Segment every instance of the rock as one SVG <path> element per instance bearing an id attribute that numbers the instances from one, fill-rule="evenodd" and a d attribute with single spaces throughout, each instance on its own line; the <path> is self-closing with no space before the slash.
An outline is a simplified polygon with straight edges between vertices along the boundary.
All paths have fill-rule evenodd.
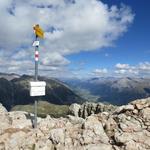
<path id="1" fill-rule="evenodd" d="M 72 115 L 77 116 L 75 117 L 80 117 L 85 118 L 93 114 L 97 114 L 103 112 L 113 112 L 115 110 L 116 106 L 110 105 L 103 105 L 105 104 L 98 102 L 100 103 L 85 102 L 87 103 L 83 103 L 82 105 L 76 104 L 72 104 L 69 108 L 71 116 Z"/>
<path id="2" fill-rule="evenodd" d="M 74 116 L 68 115 L 67 118 L 53 118 L 49 116 L 45 118 L 38 118 L 38 125 L 36 129 L 32 129 L 32 117 L 28 113 L 24 112 L 9 112 L 0 104 L 0 114 L 1 118 L 0 127 L 0 149 L 5 150 L 13 150 L 11 149 L 20 150 L 27 150 L 31 149 L 38 150 L 88 150 L 150 150 L 150 105 L 149 98 L 146 99 L 138 100 L 126 105 L 118 107 L 114 110 L 108 108 L 112 108 L 110 106 L 99 103 L 86 103 L 82 105 L 75 110 Z"/>
<path id="3" fill-rule="evenodd" d="M 143 146 L 138 143 L 137 143 L 132 140 L 130 141 L 125 144 L 125 148 L 123 149 L 128 150 L 146 150 Z"/>
<path id="4" fill-rule="evenodd" d="M 0 133 L 1 135 L 4 131 L 6 129 L 10 127 L 12 122 L 10 117 L 9 116 L 9 115 L 6 109 L 5 110 L 5 106 L 4 108 L 2 104 L 0 104 Z"/>
<path id="5" fill-rule="evenodd" d="M 150 140 L 150 136 L 146 134 L 150 133 L 149 132 L 145 130 L 146 131 L 138 132 L 129 133 L 127 132 L 116 132 L 114 137 L 116 142 L 117 143 L 121 145 L 126 145 L 126 147 L 130 147 L 129 146 L 131 147 L 131 144 L 134 144 L 129 142 L 134 141 L 137 147 L 138 144 L 138 147 L 142 147 L 144 149 L 145 147 L 145 149 L 147 148 L 149 150 L 150 148 L 150 142 L 149 144 Z"/>
<path id="6" fill-rule="evenodd" d="M 9 140 L 7 139 L 6 143 L 5 141 L 6 149 L 11 150 L 11 149 L 20 150 L 21 149 L 24 142 L 24 140 L 26 137 L 27 136 L 25 132 L 21 131 L 11 134 Z"/>
<path id="7" fill-rule="evenodd" d="M 114 139 L 115 137 L 115 142 L 119 144 L 123 144 L 122 145 L 132 140 L 133 140 L 132 134 L 130 133 L 116 132 L 115 131 Z"/>
<path id="8" fill-rule="evenodd" d="M 142 126 L 140 122 L 137 120 L 133 118 L 132 118 L 129 120 L 126 118 L 125 117 L 123 121 L 119 123 L 119 125 L 122 130 L 122 131 L 127 132 L 133 132 L 133 131 L 137 132 L 142 130 Z"/>
<path id="9" fill-rule="evenodd" d="M 69 120 L 72 124 L 83 124 L 85 121 L 86 120 L 82 118 L 69 115 L 67 116 Z"/>
<path id="10" fill-rule="evenodd" d="M 84 140 L 81 140 L 81 142 L 84 146 L 84 144 L 89 144 L 94 142 L 94 143 L 98 143 L 100 141 L 98 140 L 100 139 L 96 138 L 95 133 L 91 130 L 84 130 L 82 134 L 82 139 Z M 95 141 L 95 140 L 96 140 L 97 141 Z"/>
<path id="11" fill-rule="evenodd" d="M 0 103 L 0 114 L 3 115 L 7 115 L 8 113 L 5 107 Z"/>
<path id="12" fill-rule="evenodd" d="M 41 140 L 39 141 L 37 141 L 35 145 L 35 150 L 53 150 L 54 148 L 54 147 L 51 141 L 49 140 L 43 140 L 45 141 Z"/>
<path id="13" fill-rule="evenodd" d="M 105 126 L 105 130 L 109 138 L 110 138 L 114 135 L 115 131 L 115 128 L 116 130 L 118 126 L 116 122 L 113 118 L 109 117 L 111 118 L 108 118 L 107 123 L 106 121 L 104 128 Z"/>
<path id="14" fill-rule="evenodd" d="M 12 126 L 15 128 L 20 128 L 21 129 L 26 127 L 30 127 L 31 128 L 33 124 L 32 125 L 32 120 L 29 113 L 21 111 L 11 111 L 13 112 L 9 112 L 9 117 L 11 118 L 12 122 Z"/>
<path id="15" fill-rule="evenodd" d="M 128 105 L 124 105 L 117 108 L 114 112 L 114 115 L 116 113 L 117 114 L 122 113 L 128 111 L 133 111 L 134 110 L 134 106 L 130 104 Z"/>
<path id="16" fill-rule="evenodd" d="M 54 144 L 64 144 L 64 137 L 65 139 L 64 129 L 60 128 L 58 129 L 52 129 L 50 132 L 50 134 L 49 138 L 52 142 Z"/>
<path id="17" fill-rule="evenodd" d="M 94 144 L 89 144 L 91 145 L 85 146 L 85 150 L 113 150 L 112 146 L 111 145 L 101 144 L 96 144 L 98 145 Z"/>
<path id="18" fill-rule="evenodd" d="M 44 134 L 46 135 L 44 136 L 48 135 L 49 137 L 49 131 L 55 127 L 56 125 L 56 120 L 52 118 L 48 115 L 47 116 L 47 117 L 43 119 L 41 119 L 41 120 L 38 124 L 38 129 L 42 131 L 43 133 Z"/>
<path id="19" fill-rule="evenodd" d="M 138 110 L 136 108 L 135 110 L 134 108 L 133 113 L 137 115 L 138 114 Z"/>
<path id="20" fill-rule="evenodd" d="M 86 138 L 87 136 L 87 138 L 92 137 L 93 143 L 95 143 L 99 142 L 108 144 L 109 140 L 109 139 L 105 132 L 101 122 L 99 121 L 97 117 L 91 116 L 89 116 L 85 121 L 84 125 L 83 123 L 83 129 L 86 131 L 83 133 L 83 138 L 85 142 Z M 85 135 L 86 134 L 84 134 L 85 132 L 89 132 Z M 88 133 L 91 133 L 90 136 Z M 93 132 L 90 132 L 91 131 Z"/>
<path id="21" fill-rule="evenodd" d="M 136 100 L 131 102 L 130 104 L 134 105 L 138 110 L 140 110 L 146 107 L 150 107 L 150 97 L 147 98 L 138 100 Z"/>
<path id="22" fill-rule="evenodd" d="M 146 108 L 141 111 L 142 118 L 145 119 L 145 120 L 150 122 L 150 107 L 148 107 Z"/>
<path id="23" fill-rule="evenodd" d="M 69 109 L 69 113 L 74 116 L 78 117 L 79 115 L 79 110 L 81 106 L 79 104 L 73 103 L 75 104 L 70 105 Z"/>

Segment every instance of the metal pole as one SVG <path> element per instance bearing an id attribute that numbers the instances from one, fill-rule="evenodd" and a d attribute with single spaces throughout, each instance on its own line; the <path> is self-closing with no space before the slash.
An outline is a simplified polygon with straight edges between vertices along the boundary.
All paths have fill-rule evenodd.
<path id="1" fill-rule="evenodd" d="M 34 128 L 37 128 L 37 100 L 35 100 L 34 105 Z"/>
<path id="2" fill-rule="evenodd" d="M 38 55 L 39 49 L 38 51 L 39 46 L 35 46 L 35 81 L 39 80 L 38 79 Z M 37 36 L 36 39 L 37 41 Z"/>
<path id="3" fill-rule="evenodd" d="M 35 46 L 35 81 L 38 81 L 38 55 L 39 49 L 38 51 L 39 46 Z M 35 98 L 34 107 L 34 128 L 37 128 L 37 101 Z M 36 35 L 36 42 L 38 38 L 37 37 Z"/>

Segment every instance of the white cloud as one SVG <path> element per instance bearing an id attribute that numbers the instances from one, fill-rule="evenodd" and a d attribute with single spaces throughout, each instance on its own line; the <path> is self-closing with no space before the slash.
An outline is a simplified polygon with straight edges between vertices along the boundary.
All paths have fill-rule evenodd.
<path id="1" fill-rule="evenodd" d="M 43 54 L 44 55 L 43 53 L 41 57 L 43 57 L 41 59 L 42 65 L 59 66 L 67 65 L 71 62 L 70 61 L 63 57 L 63 56 L 56 52 L 54 53 L 55 52 L 51 53 L 50 53 L 45 56 L 44 58 Z"/>
<path id="2" fill-rule="evenodd" d="M 143 62 L 139 64 L 138 69 L 141 75 L 141 76 L 146 77 L 144 76 L 149 77 L 150 77 L 150 62 Z"/>
<path id="3" fill-rule="evenodd" d="M 114 72 L 119 75 L 132 76 L 141 76 L 143 77 L 148 76 L 146 77 L 150 76 L 150 62 L 142 62 L 134 66 L 132 66 L 128 64 L 122 64 L 120 63 L 116 64 L 115 68 L 117 69 L 114 71 Z"/>
<path id="4" fill-rule="evenodd" d="M 95 71 L 93 72 L 98 73 L 107 73 L 108 72 L 106 68 L 102 68 L 104 69 L 95 69 Z"/>
<path id="5" fill-rule="evenodd" d="M 91 76 L 92 75 L 96 77 L 98 77 L 105 76 L 108 72 L 109 71 L 105 68 L 101 69 L 96 69 L 92 72 Z"/>
<path id="6" fill-rule="evenodd" d="M 115 65 L 115 69 L 117 70 L 113 71 L 118 75 L 120 75 L 123 76 L 121 75 L 126 76 L 134 76 L 139 75 L 139 71 L 137 67 L 138 66 L 132 66 L 128 64 L 123 64 L 119 63 Z"/>
<path id="7" fill-rule="evenodd" d="M 150 71 L 150 62 L 143 62 L 145 63 L 140 63 L 139 65 L 139 69 L 145 71 L 143 70 L 147 71 Z"/>
<path id="8" fill-rule="evenodd" d="M 123 69 L 121 70 L 125 69 L 128 69 L 129 68 L 129 64 L 124 64 L 118 63 L 118 65 L 117 63 L 115 67 L 118 69 Z"/>
<path id="9" fill-rule="evenodd" d="M 124 69 L 119 69 L 121 70 L 115 70 L 115 73 L 120 74 L 124 74 L 128 71 Z"/>
<path id="10" fill-rule="evenodd" d="M 62 66 L 70 63 L 71 62 L 64 57 L 70 54 L 77 53 L 81 51 L 92 51 L 98 48 L 107 47 L 113 45 L 114 41 L 118 39 L 123 33 L 127 31 L 128 25 L 130 25 L 133 21 L 134 16 L 131 11 L 129 7 L 122 5 L 121 8 L 117 8 L 116 6 L 108 7 L 108 5 L 96 0 L 76 0 L 75 2 L 67 0 L 22 0 L 24 1 L 16 0 L 0 0 L 0 27 L 1 31 L 0 38 L 0 57 L 1 61 L 3 60 L 4 65 L 11 66 L 15 65 L 15 62 L 19 64 L 19 66 L 23 64 L 22 60 L 29 62 L 33 64 L 34 50 L 31 46 L 33 39 L 33 35 L 32 26 L 37 23 L 41 25 L 45 31 L 45 39 L 41 42 L 42 47 L 40 48 L 40 52 L 41 64 L 46 65 L 58 65 Z M 11 64 L 5 63 L 11 59 L 12 60 Z M 30 67 L 25 63 L 23 67 Z M 22 72 L 26 73 L 25 69 L 18 72 Z M 21 67 L 16 67 L 17 72 Z M 15 72 L 15 67 L 13 69 Z"/>

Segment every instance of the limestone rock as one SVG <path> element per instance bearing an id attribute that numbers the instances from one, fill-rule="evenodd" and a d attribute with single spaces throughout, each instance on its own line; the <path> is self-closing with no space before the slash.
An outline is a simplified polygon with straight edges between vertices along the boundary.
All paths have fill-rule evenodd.
<path id="1" fill-rule="evenodd" d="M 64 142 L 65 134 L 64 133 L 64 129 L 60 128 L 58 129 L 53 129 L 50 131 L 50 135 L 49 139 L 54 143 L 52 144 L 60 144 L 58 143 L 63 144 Z"/>
<path id="2" fill-rule="evenodd" d="M 27 127 L 32 127 L 32 122 L 30 114 L 26 112 L 20 111 L 11 111 L 13 112 L 9 112 L 9 117 L 11 118 L 12 122 L 12 126 L 15 128 L 20 128 L 21 129 Z"/>
<path id="3" fill-rule="evenodd" d="M 73 115 L 77 117 L 79 116 L 79 110 L 81 106 L 79 104 L 73 103 L 75 104 L 70 105 L 69 110 L 70 114 Z"/>
<path id="4" fill-rule="evenodd" d="M 150 97 L 147 98 L 138 100 L 136 100 L 131 102 L 131 104 L 135 106 L 138 110 L 140 110 L 146 107 L 150 107 Z"/>
<path id="5" fill-rule="evenodd" d="M 116 106 L 110 105 L 104 105 L 104 104 L 99 102 L 99 103 L 86 102 L 86 103 L 81 104 L 83 105 L 76 104 L 72 104 L 69 109 L 70 110 L 70 114 L 76 116 L 76 117 L 80 117 L 85 118 L 93 114 L 97 114 L 103 112 L 113 112 L 115 110 Z"/>
<path id="6" fill-rule="evenodd" d="M 74 124 L 81 124 L 85 122 L 85 119 L 81 118 L 82 117 L 77 117 L 69 115 L 67 116 L 70 122 Z"/>
<path id="7" fill-rule="evenodd" d="M 8 147 L 8 149 L 12 150 L 10 149 L 14 149 L 18 150 L 22 148 L 22 143 L 24 143 L 24 140 L 26 137 L 27 136 L 25 132 L 21 131 L 14 133 L 10 136 L 9 140 L 7 140 L 6 144 Z"/>
<path id="8" fill-rule="evenodd" d="M 134 106 L 130 104 L 128 105 L 124 105 L 117 108 L 117 109 L 113 112 L 117 114 L 128 111 L 133 111 L 134 110 Z"/>
<path id="9" fill-rule="evenodd" d="M 101 122 L 99 121 L 97 117 L 93 116 L 89 116 L 86 120 L 84 124 L 83 125 L 83 129 L 86 131 L 83 133 L 83 137 L 85 141 L 87 136 L 87 138 L 92 138 L 93 142 L 94 143 L 95 143 L 99 142 L 108 144 L 109 143 L 109 139 L 105 132 Z M 86 133 L 86 137 L 85 135 L 84 133 Z"/>
<path id="10" fill-rule="evenodd" d="M 11 118 L 10 118 L 6 109 L 4 109 L 6 108 L 1 105 L 3 104 L 0 104 L 0 134 L 2 134 L 3 133 L 5 129 L 9 128 L 12 122 L 11 123 Z"/>
<path id="11" fill-rule="evenodd" d="M 91 145 L 85 146 L 85 150 L 113 150 L 113 149 L 111 145 L 103 144 L 96 144 L 98 145 L 94 144 L 89 144 Z"/>
<path id="12" fill-rule="evenodd" d="M 143 99 L 134 101 L 126 105 L 115 108 L 110 105 L 106 105 L 99 103 L 87 103 L 80 105 L 73 105 L 74 111 L 73 116 L 69 115 L 65 118 L 53 118 L 49 116 L 45 118 L 38 118 L 38 125 L 36 129 L 32 129 L 32 116 L 25 112 L 8 112 L 0 103 L 0 114 L 1 118 L 0 125 L 0 150 L 13 150 L 11 149 L 19 150 L 28 150 L 32 149 L 37 150 L 150 150 L 150 98 L 146 98 L 148 99 Z"/>
<path id="13" fill-rule="evenodd" d="M 145 120 L 150 122 L 150 107 L 148 107 L 146 108 L 141 111 L 141 116 L 142 114 L 143 119 L 145 119 Z"/>

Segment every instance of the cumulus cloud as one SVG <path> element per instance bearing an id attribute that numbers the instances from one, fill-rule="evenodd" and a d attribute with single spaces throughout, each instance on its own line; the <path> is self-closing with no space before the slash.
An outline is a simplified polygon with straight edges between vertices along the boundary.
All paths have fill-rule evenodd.
<path id="1" fill-rule="evenodd" d="M 118 63 L 117 65 L 116 63 L 116 68 L 119 69 L 128 69 L 129 68 L 129 64 L 124 64 Z"/>
<path id="2" fill-rule="evenodd" d="M 115 65 L 116 70 L 115 71 L 116 74 L 120 75 L 133 76 L 140 74 L 139 73 L 139 71 L 137 67 L 136 66 L 132 66 L 128 64 L 123 64 L 119 63 Z"/>
<path id="3" fill-rule="evenodd" d="M 145 63 L 140 63 L 138 67 L 139 71 L 142 76 L 145 76 L 150 77 L 150 62 L 143 62 Z"/>
<path id="4" fill-rule="evenodd" d="M 48 53 L 44 58 L 44 55 L 41 59 L 42 64 L 41 62 L 42 65 L 59 66 L 62 66 L 63 64 L 63 66 L 68 64 L 71 62 L 58 53 L 54 52 L 56 53 Z"/>
<path id="5" fill-rule="evenodd" d="M 93 71 L 91 75 L 92 75 L 96 77 L 100 77 L 105 76 L 108 72 L 109 71 L 105 68 L 101 69 L 96 69 Z"/>
<path id="6" fill-rule="evenodd" d="M 147 71 L 150 71 L 150 62 L 143 62 L 145 63 L 140 63 L 139 65 L 139 69 L 145 71 L 143 70 Z"/>
<path id="7" fill-rule="evenodd" d="M 116 64 L 115 68 L 117 69 L 114 71 L 114 72 L 119 75 L 132 76 L 148 77 L 149 77 L 150 73 L 150 62 L 142 62 L 134 66 L 127 64 L 122 64 L 120 63 Z"/>
<path id="8" fill-rule="evenodd" d="M 0 0 L 0 26 L 1 30 L 0 39 L 0 59 L 3 59 L 4 65 L 6 66 L 5 62 L 6 62 L 12 59 L 12 63 L 7 63 L 12 69 L 12 65 L 16 66 L 16 63 L 23 66 L 24 70 L 21 71 L 25 73 L 29 66 L 26 62 L 29 62 L 30 65 L 33 65 L 34 56 L 34 51 L 31 47 L 34 38 L 33 35 L 32 26 L 37 23 L 41 25 L 45 31 L 45 39 L 41 43 L 42 46 L 40 50 L 41 65 L 53 66 L 57 65 L 64 66 L 71 62 L 65 58 L 65 56 L 83 51 L 92 51 L 98 48 L 112 46 L 114 41 L 118 39 L 123 33 L 127 31 L 128 27 L 133 21 L 134 16 L 129 7 L 123 5 L 119 8 L 116 6 L 108 7 L 108 5 L 96 0 L 40 0 L 25 0 L 21 1 L 19 0 Z M 16 71 L 20 69 L 20 67 L 16 67 Z M 15 67 L 13 67 L 13 68 L 15 72 Z M 23 64 L 22 59 L 25 63 Z"/>

